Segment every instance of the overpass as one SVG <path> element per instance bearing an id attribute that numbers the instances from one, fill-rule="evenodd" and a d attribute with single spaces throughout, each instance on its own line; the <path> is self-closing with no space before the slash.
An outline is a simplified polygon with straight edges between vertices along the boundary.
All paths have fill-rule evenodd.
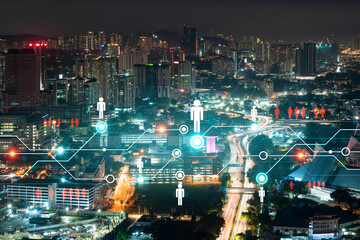
<path id="1" fill-rule="evenodd" d="M 246 194 L 253 194 L 256 190 L 256 188 L 248 188 L 236 187 L 232 187 L 227 189 L 227 194 L 241 194 L 239 193 Z"/>

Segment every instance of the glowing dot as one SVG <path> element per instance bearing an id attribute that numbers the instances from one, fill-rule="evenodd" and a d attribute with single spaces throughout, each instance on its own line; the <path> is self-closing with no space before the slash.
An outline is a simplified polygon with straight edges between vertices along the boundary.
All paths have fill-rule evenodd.
<path id="1" fill-rule="evenodd" d="M 199 135 L 196 135 L 192 137 L 190 141 L 191 146 L 196 149 L 199 149 L 203 147 L 204 145 L 204 139 L 203 137 Z"/>
<path id="2" fill-rule="evenodd" d="M 303 156 L 303 153 L 299 153 L 298 156 L 299 158 L 303 158 L 304 154 Z"/>
<path id="3" fill-rule="evenodd" d="M 101 133 L 106 131 L 107 129 L 107 124 L 105 122 L 101 121 L 97 123 L 96 126 L 96 130 Z"/>
<path id="4" fill-rule="evenodd" d="M 165 128 L 164 127 L 160 127 L 159 130 L 159 132 L 164 133 L 165 132 Z"/>
<path id="5" fill-rule="evenodd" d="M 331 154 L 334 152 L 331 150 L 328 151 L 330 155 Z"/>
<path id="6" fill-rule="evenodd" d="M 144 177 L 141 176 L 137 178 L 137 179 L 139 183 L 143 183 L 144 181 Z"/>
<path id="7" fill-rule="evenodd" d="M 58 149 L 57 147 L 57 152 L 61 154 L 61 152 L 62 154 L 64 150 L 63 147 L 59 147 Z"/>
<path id="8" fill-rule="evenodd" d="M 13 151 L 12 150 L 10 154 L 12 157 L 15 156 L 15 152 Z"/>
<path id="9" fill-rule="evenodd" d="M 259 173 L 258 175 L 257 173 L 256 179 L 257 183 L 263 185 L 261 184 L 265 184 L 268 180 L 268 178 L 266 174 L 267 173 Z"/>
<path id="10" fill-rule="evenodd" d="M 106 150 L 106 148 L 102 148 L 102 151 L 105 152 Z"/>

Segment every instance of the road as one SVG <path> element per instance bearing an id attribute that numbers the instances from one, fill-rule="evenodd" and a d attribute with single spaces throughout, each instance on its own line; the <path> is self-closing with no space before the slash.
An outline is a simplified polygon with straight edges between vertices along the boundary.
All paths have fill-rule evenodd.
<path id="1" fill-rule="evenodd" d="M 233 240 L 237 233 L 245 232 L 247 228 L 247 224 L 245 220 L 241 219 L 241 216 L 248 206 L 247 201 L 253 196 L 249 194 L 228 194 L 228 200 L 223 209 L 223 217 L 225 221 L 225 225 L 219 240 Z M 229 167 L 228 171 L 233 179 L 232 187 L 255 188 L 256 186 L 248 181 L 248 179 L 246 176 L 247 171 L 252 168 L 254 164 L 252 160 L 245 156 L 249 154 L 248 153 L 249 137 L 255 133 L 250 130 L 248 130 L 243 132 L 243 135 L 241 136 L 235 134 L 228 136 L 228 140 L 230 148 L 231 154 L 231 159 L 234 159 L 234 163 L 244 165 L 245 169 L 245 179 L 243 187 L 241 183 L 242 175 L 242 168 Z M 256 133 L 261 133 L 271 122 L 271 118 L 262 116 L 258 116 L 258 125 L 259 127 Z"/>
<path id="2" fill-rule="evenodd" d="M 117 212 L 124 211 L 126 203 L 131 197 L 134 194 L 135 188 L 134 186 L 131 186 L 131 183 L 129 175 L 129 166 L 125 165 L 123 169 L 119 174 L 117 180 L 117 185 L 115 190 L 113 196 L 110 197 L 114 199 L 114 203 L 111 209 L 107 211 L 113 212 Z"/>

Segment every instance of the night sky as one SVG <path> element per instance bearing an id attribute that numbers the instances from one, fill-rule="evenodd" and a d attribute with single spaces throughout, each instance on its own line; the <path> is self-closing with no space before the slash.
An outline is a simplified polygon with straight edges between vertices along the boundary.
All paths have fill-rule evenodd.
<path id="1" fill-rule="evenodd" d="M 144 33 L 154 30 L 166 29 L 181 33 L 183 24 L 187 23 L 196 27 L 200 35 L 210 35 L 211 30 L 215 33 L 233 34 L 237 37 L 244 35 L 253 35 L 265 38 L 281 38 L 293 40 L 315 40 L 325 35 L 336 34 L 338 38 L 345 38 L 349 39 L 353 36 L 360 34 L 360 0 L 330 0 L 326 1 L 320 0 L 250 0 L 246 1 L 242 0 L 180 0 L 176 1 L 156 0 L 56 0 L 43 1 L 39 0 L 4 0 L 0 6 L 0 34 L 40 34 L 50 36 L 56 36 L 60 34 L 68 36 L 78 33 L 83 33 L 90 30 L 94 31 L 117 32 L 126 34 L 131 32 Z"/>

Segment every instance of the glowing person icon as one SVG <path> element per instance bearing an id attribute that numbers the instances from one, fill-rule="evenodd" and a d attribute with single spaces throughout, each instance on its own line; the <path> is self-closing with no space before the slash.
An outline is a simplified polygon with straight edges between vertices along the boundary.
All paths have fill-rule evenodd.
<path id="1" fill-rule="evenodd" d="M 194 123 L 194 131 L 195 133 L 199 133 L 200 131 L 200 121 L 203 120 L 203 107 L 200 107 L 201 104 L 199 100 L 195 100 L 194 102 L 194 106 L 189 110 L 191 110 L 191 114 L 190 115 L 192 121 L 193 119 Z"/>
<path id="2" fill-rule="evenodd" d="M 144 166 L 144 164 L 141 158 L 140 158 L 138 162 L 137 161 L 137 165 L 140 175 L 142 172 L 142 170 Z"/>
<path id="3" fill-rule="evenodd" d="M 97 110 L 99 113 L 99 119 L 104 119 L 104 111 L 106 111 L 106 105 L 103 98 L 101 97 L 100 96 L 99 101 L 97 104 Z"/>
<path id="4" fill-rule="evenodd" d="M 253 123 L 254 122 L 256 122 L 257 112 L 256 106 L 253 106 L 251 110 L 251 115 Z"/>
<path id="5" fill-rule="evenodd" d="M 265 191 L 263 187 L 260 187 L 259 194 L 260 199 L 260 203 L 263 203 L 264 201 L 265 195 Z"/>
<path id="6" fill-rule="evenodd" d="M 178 206 L 182 206 L 182 200 L 185 196 L 184 189 L 182 187 L 182 183 L 180 183 L 179 182 L 178 187 L 176 190 L 176 196 L 178 199 Z"/>

